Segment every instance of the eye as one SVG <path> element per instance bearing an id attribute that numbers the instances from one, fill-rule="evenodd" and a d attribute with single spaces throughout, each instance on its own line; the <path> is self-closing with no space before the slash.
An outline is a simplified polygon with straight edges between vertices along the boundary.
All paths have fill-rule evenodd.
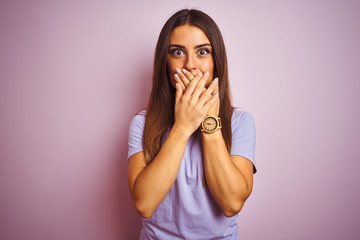
<path id="1" fill-rule="evenodd" d="M 183 51 L 180 49 L 175 49 L 171 51 L 171 54 L 175 56 L 178 56 L 183 55 Z"/>
<path id="2" fill-rule="evenodd" d="M 210 53 L 211 52 L 207 49 L 199 49 L 198 52 L 199 55 L 204 56 Z"/>

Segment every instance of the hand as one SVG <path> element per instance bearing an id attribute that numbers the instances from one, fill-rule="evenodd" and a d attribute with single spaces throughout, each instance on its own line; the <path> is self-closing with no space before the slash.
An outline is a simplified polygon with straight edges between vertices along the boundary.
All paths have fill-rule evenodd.
<path id="1" fill-rule="evenodd" d="M 177 70 L 177 74 L 175 74 L 175 80 L 181 87 L 184 92 L 188 86 L 195 76 L 185 69 L 179 70 L 181 69 L 175 69 Z M 216 102 L 209 110 L 206 115 L 209 115 L 217 117 L 219 114 L 220 103 L 220 99 L 218 98 Z M 218 86 L 217 84 L 215 91 L 215 93 L 218 93 Z M 205 85 L 202 91 L 204 92 L 206 90 Z"/>
<path id="2" fill-rule="evenodd" d="M 179 79 L 176 79 L 175 113 L 175 119 L 174 128 L 179 129 L 185 133 L 191 135 L 200 125 L 203 119 L 216 102 L 218 98 L 216 88 L 218 83 L 216 78 L 207 89 L 204 88 L 209 76 L 209 73 L 201 74 L 203 73 L 199 73 L 193 77 L 190 83 L 190 80 L 185 89 L 185 91 L 179 82 Z"/>

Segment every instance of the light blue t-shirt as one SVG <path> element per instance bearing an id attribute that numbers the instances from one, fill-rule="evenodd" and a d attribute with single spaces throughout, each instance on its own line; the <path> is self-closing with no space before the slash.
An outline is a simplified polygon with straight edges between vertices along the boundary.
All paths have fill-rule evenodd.
<path id="1" fill-rule="evenodd" d="M 203 181 L 204 172 L 203 168 L 202 151 L 202 143 L 201 134 L 195 132 L 190 138 L 185 150 L 184 154 L 177 177 L 171 189 L 165 198 L 154 212 L 150 218 L 142 218 L 143 227 L 141 231 L 140 238 L 142 240 L 158 239 L 163 240 L 174 240 L 178 239 L 205 240 L 214 239 L 239 240 L 237 221 L 238 215 L 229 218 L 224 215 L 221 209 L 213 197 L 208 187 Z M 232 146 L 230 155 L 236 155 L 245 157 L 253 163 L 254 169 L 254 174 L 256 171 L 254 158 L 255 144 L 255 128 L 253 118 L 249 113 L 238 109 L 234 109 L 232 117 Z M 129 135 L 129 142 L 128 159 L 134 154 L 143 151 L 142 140 L 146 112 L 145 111 L 135 116 L 130 124 Z"/>

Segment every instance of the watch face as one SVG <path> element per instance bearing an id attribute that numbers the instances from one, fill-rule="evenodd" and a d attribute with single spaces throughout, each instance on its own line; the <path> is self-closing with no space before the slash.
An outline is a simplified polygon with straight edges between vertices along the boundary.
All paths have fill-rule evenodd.
<path id="1" fill-rule="evenodd" d="M 217 120 L 213 117 L 209 116 L 210 117 L 205 118 L 203 122 L 203 129 L 209 132 L 211 132 L 217 129 L 218 124 Z"/>

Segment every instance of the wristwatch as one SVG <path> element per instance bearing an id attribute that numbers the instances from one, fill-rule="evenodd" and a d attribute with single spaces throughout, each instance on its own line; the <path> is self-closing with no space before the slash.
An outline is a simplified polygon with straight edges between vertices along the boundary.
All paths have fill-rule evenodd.
<path id="1" fill-rule="evenodd" d="M 221 121 L 220 117 L 216 117 L 212 116 L 208 115 L 210 116 L 205 117 L 202 122 L 201 125 L 201 131 L 208 133 L 212 133 L 216 131 L 222 127 L 221 122 Z"/>

